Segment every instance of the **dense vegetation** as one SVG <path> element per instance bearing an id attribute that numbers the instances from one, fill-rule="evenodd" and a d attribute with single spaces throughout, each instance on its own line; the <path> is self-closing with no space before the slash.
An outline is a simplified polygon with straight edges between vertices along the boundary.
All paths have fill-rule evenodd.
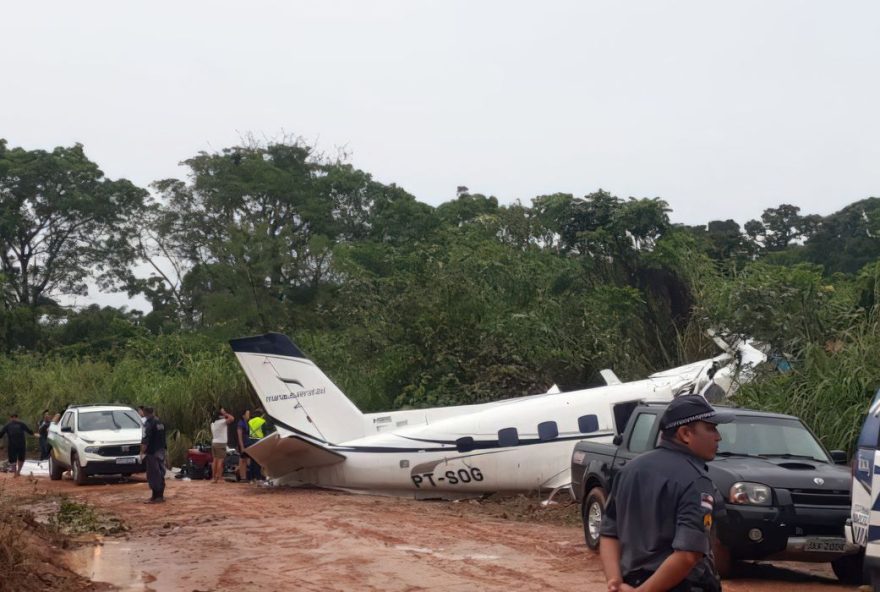
<path id="1" fill-rule="evenodd" d="M 219 402 L 238 409 L 250 402 L 247 384 L 224 341 L 232 337 L 267 331 L 288 332 L 364 410 L 470 403 L 543 391 L 554 382 L 565 390 L 595 383 L 598 370 L 609 366 L 626 379 L 717 353 L 704 331 L 712 327 L 761 339 L 793 367 L 789 373 L 768 368 L 738 396 L 747 404 L 802 415 L 830 447 L 849 447 L 872 393 L 880 384 L 880 344 L 876 306 L 880 281 L 880 198 L 863 199 L 830 216 L 802 215 L 799 208 L 782 203 L 741 227 L 734 220 L 710 221 L 702 227 L 672 224 L 668 205 L 662 199 L 622 199 L 601 190 L 580 197 L 559 192 L 506 206 L 460 186 L 455 197 L 437 207 L 428 206 L 393 184 L 385 185 L 341 159 L 328 159 L 300 141 L 238 146 L 190 158 L 188 178 L 159 180 L 148 189 L 105 177 L 79 145 L 47 151 L 12 148 L 0 139 L 0 413 L 16 409 L 27 419 L 72 402 L 115 401 L 154 404 L 177 431 L 180 447 L 205 430 L 210 409 Z M 59 304 L 60 296 L 85 293 L 88 284 L 145 296 L 153 306 L 150 313 L 96 306 L 76 310 Z"/>

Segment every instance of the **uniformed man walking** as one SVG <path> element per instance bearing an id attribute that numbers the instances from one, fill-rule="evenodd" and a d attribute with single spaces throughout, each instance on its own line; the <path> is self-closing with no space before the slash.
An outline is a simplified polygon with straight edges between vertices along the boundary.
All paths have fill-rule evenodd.
<path id="1" fill-rule="evenodd" d="M 716 425 L 733 421 L 734 414 L 716 411 L 701 395 L 682 395 L 672 401 L 660 419 L 661 437 L 658 448 L 636 457 L 615 477 L 601 526 L 600 554 L 609 592 L 636 590 L 647 592 L 673 591 L 678 592 L 717 592 L 721 590 L 720 580 L 715 569 L 711 549 L 711 531 L 716 507 L 723 509 L 723 500 L 708 475 L 706 463 L 714 458 L 721 438 Z"/>
<path id="2" fill-rule="evenodd" d="M 143 430 L 144 435 L 141 446 L 141 453 L 144 457 L 148 483 L 153 495 L 146 503 L 159 503 L 164 502 L 166 440 L 165 425 L 155 416 L 153 407 L 144 407 L 145 420 Z"/>

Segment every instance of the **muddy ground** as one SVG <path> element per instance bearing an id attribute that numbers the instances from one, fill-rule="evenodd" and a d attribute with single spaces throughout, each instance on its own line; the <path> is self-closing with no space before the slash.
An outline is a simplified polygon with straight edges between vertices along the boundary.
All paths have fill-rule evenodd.
<path id="1" fill-rule="evenodd" d="M 128 530 L 102 536 L 98 545 L 80 537 L 67 547 L 52 545 L 52 558 L 92 581 L 109 582 L 121 590 L 203 592 L 241 590 L 289 590 L 474 591 L 540 590 L 605 591 L 599 559 L 585 548 L 576 509 L 564 503 L 545 509 L 533 498 L 492 499 L 481 502 L 428 502 L 311 490 L 275 489 L 243 484 L 168 479 L 165 505 L 144 505 L 149 490 L 141 478 L 124 484 L 108 478 L 80 488 L 68 480 L 54 482 L 45 477 L 13 479 L 10 474 L 1 474 L 0 489 L 6 497 L 26 501 L 38 517 L 51 511 L 63 497 L 95 506 L 102 516 L 122 519 Z M 827 564 L 746 564 L 737 567 L 737 577 L 725 582 L 724 589 L 731 592 L 856 590 L 837 583 Z M 52 590 L 83 590 L 83 582 L 71 573 L 66 583 L 58 580 Z M 9 579 L 0 588 L 19 589 Z"/>

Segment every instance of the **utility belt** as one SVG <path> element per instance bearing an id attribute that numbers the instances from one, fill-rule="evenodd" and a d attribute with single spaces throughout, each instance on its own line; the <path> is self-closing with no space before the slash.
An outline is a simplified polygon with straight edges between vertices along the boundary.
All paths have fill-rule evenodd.
<path id="1" fill-rule="evenodd" d="M 686 579 L 674 587 L 669 589 L 668 592 L 722 592 L 720 581 L 708 575 L 699 581 L 693 581 Z M 626 575 L 623 579 L 626 584 L 634 587 L 638 587 L 650 578 L 654 573 L 653 571 L 643 570 L 634 570 Z"/>

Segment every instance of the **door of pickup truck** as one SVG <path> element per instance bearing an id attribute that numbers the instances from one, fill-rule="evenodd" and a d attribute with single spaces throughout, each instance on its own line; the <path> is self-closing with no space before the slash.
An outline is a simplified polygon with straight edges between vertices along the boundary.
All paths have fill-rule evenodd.
<path id="1" fill-rule="evenodd" d="M 64 430 L 68 429 L 73 430 L 75 417 L 73 411 L 66 411 L 59 424 L 59 431 L 57 440 L 58 448 L 58 452 L 54 458 L 69 467 L 72 448 L 72 442 L 73 434 Z"/>
<path id="2" fill-rule="evenodd" d="M 630 421 L 628 431 L 623 434 L 625 441 L 621 442 L 611 468 L 611 475 L 612 481 L 617 472 L 625 466 L 627 462 L 643 452 L 654 448 L 657 440 L 657 431 L 656 427 L 658 416 L 662 411 L 649 408 L 636 410 Z"/>
<path id="3" fill-rule="evenodd" d="M 601 472 L 608 472 L 595 481 L 587 479 L 583 493 L 582 516 L 584 524 L 586 545 L 593 550 L 598 550 L 599 542 L 599 531 L 604 512 L 605 503 L 615 476 L 628 462 L 644 451 L 654 448 L 657 440 L 657 420 L 664 408 L 640 407 L 638 401 L 616 405 L 614 411 L 615 421 L 619 432 L 613 441 L 616 448 L 610 461 Z"/>

